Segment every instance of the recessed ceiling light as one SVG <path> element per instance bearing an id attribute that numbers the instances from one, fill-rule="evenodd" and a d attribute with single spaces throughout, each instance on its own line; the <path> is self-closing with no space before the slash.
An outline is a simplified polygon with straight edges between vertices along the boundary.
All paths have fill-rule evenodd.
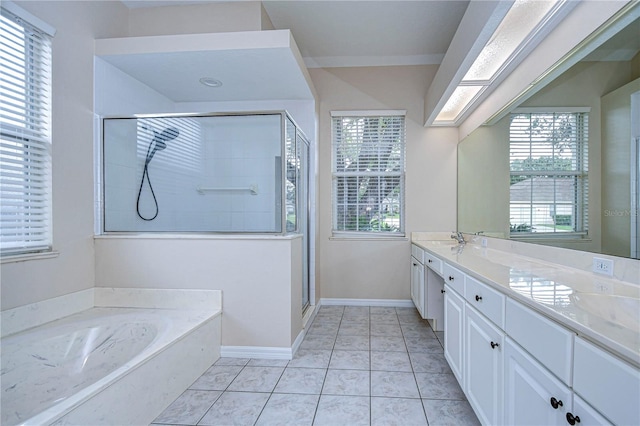
<path id="1" fill-rule="evenodd" d="M 203 77 L 199 79 L 200 83 L 206 86 L 215 88 L 220 87 L 222 86 L 222 82 L 216 79 L 209 77 Z"/>

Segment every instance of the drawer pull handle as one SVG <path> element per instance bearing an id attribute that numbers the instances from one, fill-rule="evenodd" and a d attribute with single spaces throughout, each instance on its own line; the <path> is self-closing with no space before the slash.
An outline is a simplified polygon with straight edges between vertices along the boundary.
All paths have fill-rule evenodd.
<path id="1" fill-rule="evenodd" d="M 477 301 L 481 301 L 482 299 L 482 297 L 478 295 L 475 295 L 475 300 Z"/>
<path id="2" fill-rule="evenodd" d="M 566 414 L 566 416 L 567 422 L 571 425 L 575 425 L 576 423 L 580 423 L 580 419 L 579 416 L 575 416 L 571 413 L 570 412 Z"/>
<path id="3" fill-rule="evenodd" d="M 454 279 L 454 277 L 452 276 L 450 276 L 448 277 L 449 281 L 453 281 Z"/>
<path id="4" fill-rule="evenodd" d="M 499 347 L 499 343 L 493 342 L 493 341 L 490 343 L 493 350 L 494 349 L 497 347 Z"/>
<path id="5" fill-rule="evenodd" d="M 441 289 L 441 293 L 445 293 L 445 290 L 443 289 Z"/>
<path id="6" fill-rule="evenodd" d="M 563 406 L 563 402 L 561 400 L 557 400 L 555 397 L 551 397 L 550 402 L 551 406 L 555 409 L 558 409 L 558 407 L 562 407 Z"/>

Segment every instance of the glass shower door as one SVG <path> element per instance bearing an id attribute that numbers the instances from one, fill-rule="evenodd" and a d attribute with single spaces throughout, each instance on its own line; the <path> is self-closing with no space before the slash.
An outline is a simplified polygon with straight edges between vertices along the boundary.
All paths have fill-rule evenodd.
<path id="1" fill-rule="evenodd" d="M 309 144 L 302 132 L 299 131 L 288 116 L 285 123 L 286 189 L 286 194 L 285 198 L 286 206 L 285 216 L 287 232 L 295 232 L 302 234 L 302 313 L 310 305 L 309 246 L 309 178 Z"/>
<path id="2" fill-rule="evenodd" d="M 302 234 L 303 254 L 302 309 L 303 313 L 310 304 L 310 267 L 309 269 L 310 243 L 310 222 L 309 218 L 310 214 L 309 197 L 309 143 L 299 130 L 296 135 L 296 140 L 298 160 L 298 204 L 297 208 L 299 223 L 299 229 Z"/>

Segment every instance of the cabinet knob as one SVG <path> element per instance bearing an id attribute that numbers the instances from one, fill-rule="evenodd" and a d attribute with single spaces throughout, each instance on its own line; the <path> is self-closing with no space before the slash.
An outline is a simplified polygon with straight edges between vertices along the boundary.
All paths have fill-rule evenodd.
<path id="1" fill-rule="evenodd" d="M 475 300 L 477 301 L 481 301 L 482 299 L 482 297 L 478 295 L 475 295 Z"/>
<path id="2" fill-rule="evenodd" d="M 445 293 L 445 290 L 443 289 L 441 289 L 441 293 Z"/>
<path id="3" fill-rule="evenodd" d="M 566 418 L 567 422 L 571 425 L 575 425 L 576 423 L 580 423 L 580 419 L 579 416 L 575 416 L 571 413 L 570 412 L 566 414 Z"/>
<path id="4" fill-rule="evenodd" d="M 494 349 L 499 346 L 499 343 L 493 342 L 493 341 L 489 344 L 491 344 L 492 349 Z"/>
<path id="5" fill-rule="evenodd" d="M 559 409 L 557 408 L 563 406 L 563 402 L 561 400 L 557 400 L 555 397 L 551 397 L 550 402 L 551 406 L 555 409 Z"/>
<path id="6" fill-rule="evenodd" d="M 428 263 L 432 263 L 432 259 L 428 259 Z"/>
<path id="7" fill-rule="evenodd" d="M 418 266 L 417 263 L 413 263 L 413 266 Z"/>
<path id="8" fill-rule="evenodd" d="M 452 276 L 450 276 L 448 277 L 449 281 L 453 281 L 454 279 L 454 277 Z"/>

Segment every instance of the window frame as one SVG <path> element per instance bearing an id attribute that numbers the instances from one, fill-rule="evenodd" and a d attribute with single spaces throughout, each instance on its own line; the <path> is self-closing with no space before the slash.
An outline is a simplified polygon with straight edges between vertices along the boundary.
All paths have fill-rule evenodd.
<path id="1" fill-rule="evenodd" d="M 332 239 L 366 239 L 377 238 L 382 239 L 405 238 L 405 205 L 406 193 L 405 189 L 406 169 L 406 110 L 352 110 L 348 111 L 331 111 L 331 165 L 332 187 L 331 193 L 332 213 Z M 338 151 L 341 141 L 337 141 L 336 121 L 345 118 L 360 119 L 383 118 L 401 119 L 399 164 L 401 169 L 396 172 L 366 172 L 368 177 L 397 177 L 399 186 L 398 205 L 398 229 L 389 231 L 381 230 L 360 230 L 342 229 L 338 224 L 338 194 L 336 190 L 337 180 L 342 177 L 357 177 L 363 172 L 341 172 L 337 170 Z M 359 213 L 356 217 L 360 217 Z"/>
<path id="2" fill-rule="evenodd" d="M 589 226 L 589 164 L 588 160 L 589 146 L 589 132 L 590 108 L 586 107 L 556 108 L 550 107 L 536 107 L 532 108 L 516 108 L 509 116 L 510 120 L 508 133 L 509 147 L 509 165 L 510 183 L 514 176 L 528 176 L 532 178 L 538 176 L 548 176 L 555 177 L 572 176 L 577 183 L 572 204 L 574 211 L 576 225 L 572 231 L 557 231 L 558 224 L 554 223 L 553 232 L 511 231 L 514 225 L 511 221 L 512 202 L 511 193 L 509 199 L 509 209 L 510 225 L 509 234 L 512 239 L 542 239 L 546 240 L 557 239 L 587 239 Z M 512 129 L 513 117 L 519 115 L 526 115 L 530 117 L 537 114 L 541 115 L 570 114 L 575 115 L 579 124 L 576 131 L 576 168 L 571 170 L 554 169 L 546 170 L 511 170 L 513 136 Z M 554 209 L 558 206 L 556 194 L 557 189 L 554 189 Z M 530 152 L 533 152 L 533 141 L 529 141 Z M 530 205 L 535 206 L 536 202 L 530 202 Z M 522 144 L 522 140 L 515 142 Z M 550 143 L 547 141 L 541 143 Z"/>
<path id="3" fill-rule="evenodd" d="M 7 81 L 2 83 L 0 94 L 7 102 L 1 109 L 2 115 L 0 122 L 0 136 L 2 140 L 0 155 L 3 165 L 3 205 L 0 258 L 3 262 L 24 260 L 32 258 L 45 258 L 57 255 L 53 250 L 52 213 L 51 127 L 52 83 L 52 40 L 56 30 L 11 2 L 6 2 L 1 9 L 2 19 L 13 23 L 11 27 L 3 28 L 2 39 L 9 47 L 12 39 L 18 43 L 11 47 L 3 48 L 2 57 L 8 76 Z M 24 212 L 32 208 L 36 213 Z"/>

